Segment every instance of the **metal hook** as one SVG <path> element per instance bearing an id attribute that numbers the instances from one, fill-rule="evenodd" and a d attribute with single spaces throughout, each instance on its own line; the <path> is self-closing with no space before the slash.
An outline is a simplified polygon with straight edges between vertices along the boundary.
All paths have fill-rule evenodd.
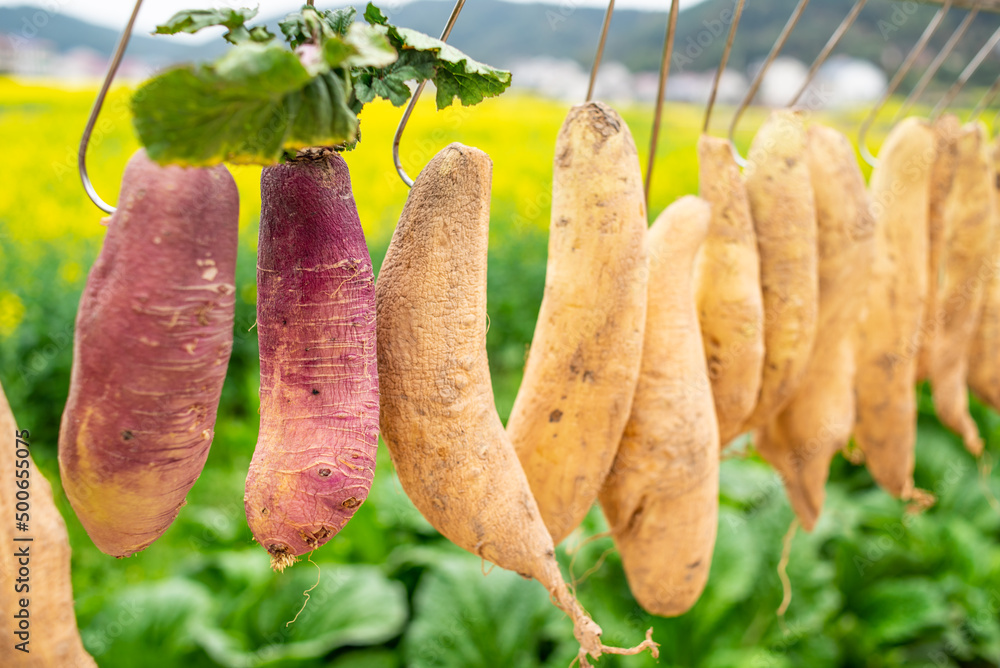
<path id="1" fill-rule="evenodd" d="M 937 119 L 944 110 L 950 105 L 969 79 L 1000 41 L 1000 28 L 998 28 L 962 72 L 957 80 L 934 108 L 931 113 L 931 120 Z"/>
<path id="2" fill-rule="evenodd" d="M 793 107 L 806 90 L 823 64 L 845 34 L 853 24 L 868 0 L 857 0 L 852 9 L 835 31 L 814 61 L 801 86 L 788 105 Z"/>
<path id="3" fill-rule="evenodd" d="M 949 39 L 928 67 L 916 85 L 897 112 L 892 122 L 893 126 L 899 122 L 919 99 L 942 65 L 957 44 L 979 12 L 981 0 L 977 0 L 974 7 L 970 10 Z"/>
<path id="4" fill-rule="evenodd" d="M 894 92 L 944 18 L 952 4 L 952 0 L 944 0 L 942 7 L 938 10 L 911 51 L 890 82 L 883 94 L 861 126 L 858 137 L 858 147 L 862 158 L 871 166 L 875 168 L 878 164 L 878 160 L 869 151 L 866 144 L 866 139 L 868 131 L 889 98 Z"/>
<path id="5" fill-rule="evenodd" d="M 706 108 L 702 130 L 703 134 L 708 132 L 709 128 L 712 111 L 716 100 L 718 88 L 729 58 L 734 41 L 738 25 L 744 8 L 745 0 L 738 0 L 734 13 L 727 39 L 718 69 L 717 69 L 709 99 Z"/>
<path id="6" fill-rule="evenodd" d="M 103 211 L 110 214 L 115 212 L 115 207 L 108 204 L 99 196 L 89 178 L 86 166 L 86 153 L 91 135 L 111 84 L 127 47 L 134 24 L 141 5 L 142 0 L 137 0 L 131 15 L 117 45 L 101 88 L 92 108 L 81 139 L 78 154 L 78 169 L 85 192 L 94 204 Z"/>
<path id="7" fill-rule="evenodd" d="M 650 188 L 660 127 L 662 109 L 669 72 L 670 59 L 673 49 L 679 6 L 679 0 L 672 0 L 665 39 L 659 76 L 657 99 L 655 107 L 652 132 L 651 136 L 648 165 L 644 187 L 645 199 L 648 208 Z"/>
<path id="8" fill-rule="evenodd" d="M 745 97 L 738 107 L 730 123 L 728 135 L 734 158 L 740 166 L 747 166 L 747 160 L 743 158 L 735 147 L 734 136 L 737 125 L 742 115 L 757 93 L 767 71 L 781 50 L 809 2 L 809 0 L 800 0 L 773 46 L 766 59 L 756 74 Z"/>
<path id="9" fill-rule="evenodd" d="M 414 182 L 407 174 L 401 164 L 399 153 L 399 146 L 404 129 L 426 84 L 425 80 L 419 84 L 413 94 L 403 114 L 394 136 L 392 148 L 393 161 L 397 172 L 404 183 L 408 188 L 413 186 Z M 465 0 L 457 0 L 440 38 L 441 41 L 446 41 L 465 3 Z"/>
<path id="10" fill-rule="evenodd" d="M 587 94 L 585 102 L 590 102 L 592 98 L 598 72 L 601 62 L 604 48 L 614 8 L 615 0 L 609 0 L 608 8 L 606 12 L 601 31 L 597 50 L 595 54 L 595 59 L 592 67 L 589 81 Z"/>

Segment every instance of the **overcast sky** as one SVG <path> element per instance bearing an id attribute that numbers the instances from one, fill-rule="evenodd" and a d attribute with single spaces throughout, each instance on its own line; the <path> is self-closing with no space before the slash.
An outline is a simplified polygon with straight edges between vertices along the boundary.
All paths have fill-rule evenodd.
<path id="1" fill-rule="evenodd" d="M 213 2 L 209 0 L 145 0 L 137 21 L 137 30 L 148 33 L 178 10 L 227 6 L 239 7 L 260 5 L 261 14 L 269 16 L 294 10 L 304 4 L 302 0 L 219 0 Z M 48 10 L 72 15 L 94 23 L 118 29 L 123 27 L 134 5 L 134 0 L 0 0 L 0 6 L 37 5 Z M 616 0 L 616 8 L 637 8 L 667 10 L 670 5 L 670 0 Z M 584 6 L 607 7 L 607 0 L 550 0 L 551 4 L 566 4 L 570 6 Z M 322 7 L 331 7 L 349 4 L 350 0 L 335 2 L 317 0 L 316 5 Z M 408 0 L 384 0 L 375 4 L 386 9 L 397 3 L 402 3 Z M 697 4 L 700 0 L 681 0 L 681 7 Z M 354 0 L 355 6 L 364 7 L 365 0 Z M 518 2 L 533 2 L 538 0 L 510 0 Z"/>

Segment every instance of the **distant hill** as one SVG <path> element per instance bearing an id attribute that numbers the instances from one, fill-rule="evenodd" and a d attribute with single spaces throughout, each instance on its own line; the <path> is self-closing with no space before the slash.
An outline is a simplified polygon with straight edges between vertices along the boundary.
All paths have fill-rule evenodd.
<path id="1" fill-rule="evenodd" d="M 543 55 L 570 58 L 588 66 L 592 60 L 605 10 L 597 8 L 571 7 L 573 3 L 551 4 L 515 4 L 494 0 L 469 1 L 456 24 L 451 41 L 477 58 L 501 64 L 518 57 Z M 926 27 L 937 8 L 928 5 L 880 0 L 868 3 L 839 46 L 837 52 L 863 58 L 889 70 L 890 76 Z M 735 3 L 731 0 L 708 0 L 680 12 L 674 62 L 691 71 L 707 71 L 718 66 Z M 604 58 L 621 62 L 634 71 L 658 69 L 667 19 L 667 13 L 617 9 L 612 20 Z M 731 67 L 745 71 L 768 53 L 798 1 L 794 0 L 754 0 L 746 2 L 730 61 Z M 854 0 L 817 0 L 810 3 L 781 53 L 810 64 L 854 4 Z M 984 12 L 975 21 L 938 76 L 939 81 L 951 82 L 1000 24 L 1000 16 Z M 401 24 L 437 35 L 453 3 L 423 0 L 400 7 L 392 17 Z M 965 16 L 965 11 L 950 11 L 925 52 L 924 65 L 930 61 Z M 974 82 L 990 84 L 1000 71 L 996 57 L 981 67 Z"/>
<path id="2" fill-rule="evenodd" d="M 56 50 L 63 53 L 78 48 L 87 48 L 107 57 L 113 52 L 119 36 L 119 31 L 94 24 L 66 15 L 54 14 L 35 6 L 0 7 L 0 34 L 12 34 L 28 40 L 39 38 L 53 44 Z M 128 55 L 143 59 L 154 65 L 167 64 L 185 60 L 198 60 L 211 57 L 224 49 L 224 44 L 211 43 L 204 45 L 179 44 L 168 39 L 156 38 L 142 34 L 133 34 L 129 42 Z M 39 26 L 33 22 L 35 15 L 40 12 L 47 19 Z"/>
<path id="3" fill-rule="evenodd" d="M 570 1 L 559 4 L 522 4 L 491 0 L 475 0 L 467 4 L 452 33 L 451 42 L 479 60 L 502 66 L 524 57 L 547 56 L 572 59 L 590 66 L 604 13 L 601 8 L 575 7 Z M 837 51 L 870 60 L 891 72 L 920 36 L 936 9 L 930 6 L 880 0 L 867 5 Z M 707 71 L 717 66 L 734 4 L 733 0 L 707 0 L 680 13 L 674 61 L 688 71 Z M 657 69 L 667 17 L 666 13 L 622 9 L 615 12 L 604 58 L 621 62 L 634 71 Z M 747 2 L 731 58 L 731 67 L 743 70 L 766 55 L 794 7 L 797 0 L 756 0 Z M 854 0 L 817 0 L 809 5 L 783 53 L 810 63 L 853 4 Z M 38 33 L 56 45 L 61 52 L 82 45 L 104 54 L 111 53 L 117 36 L 116 31 L 57 14 Z M 130 44 L 130 54 L 158 63 L 206 58 L 223 48 L 221 40 L 200 46 L 173 43 L 171 39 L 136 35 Z M 452 5 L 451 1 L 421 0 L 400 7 L 390 14 L 395 23 L 438 35 Z M 947 84 L 954 78 L 1000 23 L 1000 16 L 982 13 L 945 66 L 938 80 Z M 0 8 L 0 33 L 20 31 L 24 19 L 39 10 L 33 7 Z M 951 11 L 932 41 L 924 60 L 925 65 L 958 24 L 965 12 Z M 990 84 L 1000 70 L 994 57 L 981 68 L 973 83 Z M 266 21 L 274 27 L 279 16 Z"/>
<path id="4" fill-rule="evenodd" d="M 837 52 L 868 60 L 885 68 L 890 76 L 924 31 L 937 9 L 933 5 L 878 0 L 867 4 L 838 47 Z M 741 70 L 767 54 L 796 4 L 796 0 L 747 1 L 731 58 L 732 66 Z M 835 29 L 855 4 L 855 0 L 823 0 L 810 3 L 781 53 L 811 63 Z M 945 63 L 936 79 L 949 86 L 969 61 L 1000 25 L 1000 16 L 987 12 L 981 12 L 952 55 Z M 697 40 L 709 25 L 734 5 L 733 0 L 708 0 L 681 13 L 678 29 L 678 45 L 687 46 L 691 37 Z M 963 10 L 952 10 L 937 30 L 910 78 L 917 77 L 951 35 L 967 13 Z M 996 55 L 979 69 L 973 82 L 991 84 L 1000 72 Z M 710 64 L 718 62 L 725 40 L 719 37 L 710 44 L 701 58 Z"/>

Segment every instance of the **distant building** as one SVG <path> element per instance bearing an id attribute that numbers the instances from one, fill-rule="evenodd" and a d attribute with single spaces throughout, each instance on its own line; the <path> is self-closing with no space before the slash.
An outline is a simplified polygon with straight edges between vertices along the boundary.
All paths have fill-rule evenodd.
<path id="1" fill-rule="evenodd" d="M 781 107 L 789 105 L 793 97 L 805 82 L 808 71 L 808 67 L 796 59 L 787 57 L 777 57 L 767 71 L 760 86 L 755 102 L 768 107 Z"/>
<path id="2" fill-rule="evenodd" d="M 0 73 L 4 74 L 22 76 L 46 76 L 52 73 L 54 64 L 58 59 L 58 55 L 54 49 L 52 43 L 40 38 L 27 39 L 15 34 L 2 34 L 0 38 Z"/>
<path id="3" fill-rule="evenodd" d="M 532 91 L 544 96 L 560 100 L 579 100 L 585 97 L 588 84 L 588 75 L 578 63 L 572 60 L 547 57 L 538 57 L 517 61 L 510 67 L 513 87 Z"/>
<path id="4" fill-rule="evenodd" d="M 841 107 L 873 102 L 882 94 L 887 85 L 887 77 L 881 69 L 869 61 L 842 56 L 834 56 L 819 70 L 818 81 L 828 89 L 828 98 L 827 106 Z"/>
<path id="5" fill-rule="evenodd" d="M 82 47 L 75 48 L 63 53 L 58 52 L 52 42 L 36 37 L 28 39 L 16 34 L 0 34 L 0 75 L 23 77 L 38 77 L 53 78 L 68 82 L 90 82 L 104 78 L 109 59 L 93 49 Z M 125 56 L 116 75 L 118 81 L 137 81 L 150 77 L 155 71 L 146 60 Z"/>
<path id="6" fill-rule="evenodd" d="M 707 104 L 714 82 L 716 71 L 712 70 L 707 72 L 694 72 L 686 71 L 671 73 L 669 77 L 666 92 L 666 99 L 681 101 L 701 105 Z M 736 103 L 744 96 L 748 86 L 747 78 L 738 72 L 728 69 L 723 72 L 718 86 L 717 101 L 721 103 Z M 640 90 L 644 93 L 639 99 L 655 101 L 659 74 L 654 72 L 636 74 L 637 79 L 647 82 Z M 649 87 L 648 96 L 643 88 Z"/>
<path id="7" fill-rule="evenodd" d="M 864 60 L 839 55 L 831 58 L 821 66 L 815 77 L 798 100 L 798 105 L 814 109 L 857 105 L 872 102 L 880 96 L 887 83 L 886 75 L 875 65 Z M 808 72 L 806 65 L 792 58 L 777 58 L 768 70 L 762 82 L 756 102 L 763 105 L 775 107 L 789 105 L 793 96 L 800 90 Z"/>

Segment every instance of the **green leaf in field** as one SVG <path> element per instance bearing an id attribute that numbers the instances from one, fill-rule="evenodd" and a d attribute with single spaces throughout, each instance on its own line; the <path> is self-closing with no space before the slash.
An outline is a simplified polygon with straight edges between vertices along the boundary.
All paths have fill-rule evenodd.
<path id="1" fill-rule="evenodd" d="M 278 23 L 291 51 L 273 42 L 267 30 L 245 26 L 256 10 L 199 10 L 179 13 L 157 30 L 162 33 L 193 32 L 215 24 L 230 28 L 227 38 L 237 46 L 212 64 L 174 68 L 144 83 L 132 98 L 133 124 L 150 157 L 158 162 L 197 166 L 227 162 L 273 164 L 288 152 L 311 146 L 350 147 L 358 138 L 358 116 L 364 104 L 380 97 L 399 107 L 411 97 L 410 82 L 434 81 L 438 109 L 450 105 L 456 99 L 468 106 L 503 92 L 510 84 L 510 73 L 483 65 L 441 41 L 415 31 L 390 25 L 382 12 L 370 3 L 365 13 L 368 25 L 355 22 L 355 9 L 319 10 L 307 5 Z"/>
<path id="2" fill-rule="evenodd" d="M 352 7 L 334 10 L 318 10 L 311 6 L 303 6 L 301 11 L 290 13 L 279 23 L 279 27 L 293 49 L 308 41 L 322 45 L 325 40 L 345 36 L 355 21 L 356 10 Z"/>
<path id="3" fill-rule="evenodd" d="M 378 97 L 389 100 L 394 106 L 400 106 L 406 103 L 412 93 L 406 81 L 424 81 L 434 78 L 436 60 L 433 53 L 418 51 L 403 51 L 396 62 L 382 70 L 366 69 L 359 72 L 355 81 L 355 94 L 361 102 L 366 103 Z"/>
<path id="4" fill-rule="evenodd" d="M 391 43 L 400 53 L 399 60 L 392 66 L 378 72 L 362 73 L 359 77 L 363 91 L 358 94 L 359 99 L 370 96 L 385 97 L 398 107 L 410 96 L 402 97 L 402 86 L 407 81 L 432 80 L 437 88 L 436 101 L 438 109 L 449 106 L 457 96 L 462 105 L 474 105 L 489 97 L 501 94 L 511 83 L 511 73 L 490 67 L 472 59 L 460 51 L 440 40 L 411 29 L 392 26 L 378 8 L 369 3 L 364 16 L 374 29 L 386 35 Z"/>
<path id="5" fill-rule="evenodd" d="M 322 14 L 324 19 L 331 28 L 338 34 L 342 36 L 346 34 L 350 28 L 355 23 L 356 9 L 352 6 L 334 10 L 328 10 Z"/>
<path id="6" fill-rule="evenodd" d="M 344 64 L 347 59 L 353 54 L 354 49 L 345 42 L 339 39 L 331 39 L 325 41 L 322 47 L 322 59 L 327 67 L 338 67 Z M 303 45 L 300 50 L 310 47 L 312 45 Z"/>
<path id="7" fill-rule="evenodd" d="M 381 10 L 369 1 L 363 16 L 368 23 L 372 25 L 388 25 L 388 20 Z"/>
<path id="8" fill-rule="evenodd" d="M 325 40 L 322 45 L 322 57 L 328 67 L 355 67 L 384 68 L 394 63 L 399 56 L 385 36 L 370 26 L 355 23 L 344 38 L 332 37 Z M 297 48 L 300 52 L 312 45 L 304 45 Z"/>
<path id="9" fill-rule="evenodd" d="M 456 96 L 462 104 L 468 106 L 477 104 L 485 98 L 500 95 L 510 84 L 510 73 L 501 73 L 470 59 L 455 63 L 445 61 L 439 66 L 434 80 L 436 87 L 436 104 L 438 109 L 450 106 Z"/>
<path id="10" fill-rule="evenodd" d="M 396 51 L 385 36 L 376 28 L 359 23 L 352 23 L 345 36 L 345 42 L 355 50 L 347 59 L 347 65 L 353 67 L 361 67 L 384 68 L 396 62 L 398 55 Z"/>
<path id="11" fill-rule="evenodd" d="M 861 611 L 874 636 L 889 644 L 899 643 L 919 638 L 933 628 L 945 628 L 949 618 L 948 604 L 939 586 L 931 579 L 914 577 L 876 582 L 863 593 Z"/>
<path id="12" fill-rule="evenodd" d="M 275 37 L 264 27 L 246 28 L 245 23 L 257 15 L 258 9 L 241 8 L 243 9 L 212 9 L 186 10 L 176 13 L 165 23 L 158 26 L 153 34 L 176 34 L 182 32 L 192 34 L 208 27 L 221 26 L 229 30 L 223 37 L 234 45 L 250 41 L 263 43 L 271 40 Z"/>
<path id="13" fill-rule="evenodd" d="M 403 645 L 407 666 L 411 668 L 486 668 L 496 666 L 538 666 L 543 645 L 554 655 L 548 665 L 568 665 L 577 648 L 569 631 L 571 623 L 550 601 L 546 591 L 538 582 L 527 580 L 511 572 L 495 568 L 487 575 L 483 575 L 483 563 L 477 558 L 467 554 L 450 558 L 442 557 L 433 568 L 422 576 L 414 596 L 413 620 L 407 627 Z M 556 637 L 552 631 L 563 634 Z"/>
<path id="14" fill-rule="evenodd" d="M 349 106 L 348 84 L 342 75 L 332 70 L 313 78 L 295 54 L 278 45 L 243 44 L 234 48 L 213 65 L 189 66 L 172 69 L 146 82 L 135 94 L 132 101 L 133 121 L 141 141 L 153 160 L 190 165 L 210 165 L 223 161 L 266 164 L 277 162 L 283 151 L 317 145 L 332 146 L 356 140 L 357 116 Z"/>
<path id="15" fill-rule="evenodd" d="M 198 655 L 198 648 L 192 637 L 194 630 L 206 626 L 214 613 L 216 604 L 211 591 L 200 583 L 179 577 L 174 577 L 161 581 L 133 585 L 111 595 L 103 608 L 81 632 L 86 648 L 105 666 L 115 668 L 133 665 L 134 657 L 143 656 L 142 665 L 152 668 L 170 668 L 177 665 L 176 661 L 191 661 Z M 147 652 L 150 646 L 156 647 L 158 652 Z"/>
<path id="16" fill-rule="evenodd" d="M 388 579 L 379 568 L 371 566 L 342 566 L 319 561 L 320 574 L 312 567 L 292 569 L 280 578 L 272 577 L 270 586 L 265 590 L 248 591 L 248 606 L 237 601 L 236 608 L 253 611 L 249 616 L 229 616 L 224 624 L 205 627 L 195 633 L 195 640 L 218 665 L 236 668 L 297 665 L 297 661 L 322 658 L 334 650 L 345 646 L 364 647 L 381 644 L 401 633 L 408 617 L 406 591 L 402 584 Z M 309 589 L 308 602 L 303 594 Z"/>

